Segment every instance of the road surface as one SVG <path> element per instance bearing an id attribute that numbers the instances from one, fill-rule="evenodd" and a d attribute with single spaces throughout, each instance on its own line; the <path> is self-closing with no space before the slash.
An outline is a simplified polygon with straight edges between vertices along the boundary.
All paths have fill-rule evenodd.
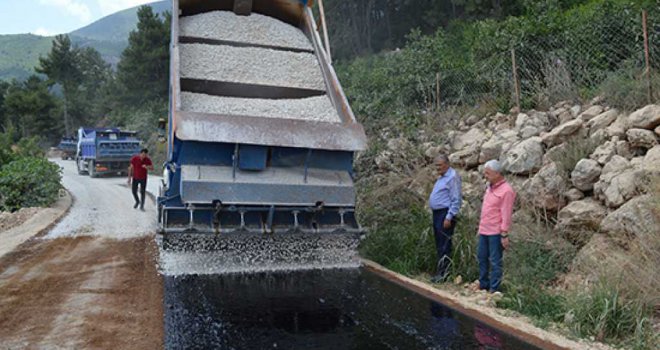
<path id="1" fill-rule="evenodd" d="M 0 259 L 0 349 L 42 348 L 55 349 L 73 348 L 158 349 L 163 348 L 163 294 L 162 279 L 157 270 L 158 251 L 154 238 L 156 214 L 154 200 L 148 197 L 144 212 L 132 208 L 133 200 L 125 178 L 91 178 L 77 174 L 74 163 L 70 161 L 57 161 L 63 168 L 63 184 L 75 199 L 68 215 L 45 236 L 30 240 Z M 158 185 L 153 180 L 149 187 L 152 191 Z"/>

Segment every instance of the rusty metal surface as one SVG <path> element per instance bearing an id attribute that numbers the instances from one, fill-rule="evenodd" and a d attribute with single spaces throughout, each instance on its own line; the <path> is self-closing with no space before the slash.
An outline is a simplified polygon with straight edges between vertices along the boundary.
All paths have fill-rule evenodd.
<path id="1" fill-rule="evenodd" d="M 308 169 L 307 181 L 304 180 L 305 169 L 301 167 L 287 168 L 278 168 L 270 167 L 262 171 L 237 171 L 233 178 L 233 168 L 226 166 L 207 166 L 183 165 L 181 171 L 182 181 L 181 198 L 186 203 L 210 203 L 215 200 L 220 200 L 225 204 L 258 205 L 302 205 L 313 206 L 319 201 L 323 202 L 328 206 L 355 206 L 355 191 L 353 187 L 353 182 L 348 172 L 319 169 Z"/>
<path id="2" fill-rule="evenodd" d="M 237 47 L 249 47 L 269 49 L 275 50 L 292 52 L 301 53 L 313 53 L 313 50 L 298 48 L 280 46 L 272 45 L 266 45 L 253 43 L 249 43 L 226 40 L 215 39 L 195 37 L 181 36 L 178 38 L 180 43 L 196 43 L 214 45 L 223 45 Z"/>
<path id="3" fill-rule="evenodd" d="M 252 0 L 252 12 L 263 14 L 279 19 L 295 26 L 299 26 L 302 20 L 303 12 L 303 7 L 298 0 Z M 181 15 L 186 16 L 215 10 L 230 11 L 234 11 L 234 0 L 216 0 L 212 1 L 206 0 L 179 0 L 180 3 Z"/>
<path id="4" fill-rule="evenodd" d="M 305 121 L 299 120 L 209 114 L 179 111 L 174 114 L 177 121 L 176 136 L 183 140 L 248 144 L 333 150 L 352 151 L 358 151 L 366 149 L 367 143 L 362 125 L 356 123 L 350 124 Z"/>
<path id="5" fill-rule="evenodd" d="M 322 44 L 319 34 L 315 29 L 316 25 L 311 8 L 306 8 L 303 18 L 303 24 L 301 28 L 312 42 L 326 83 L 326 90 L 336 108 L 339 115 L 346 123 L 357 123 L 356 119 L 341 86 L 335 71 L 329 61 Z"/>
<path id="6" fill-rule="evenodd" d="M 181 89 L 188 92 L 201 93 L 218 96 L 249 98 L 280 99 L 304 98 L 325 95 L 325 91 L 311 89 L 275 86 L 233 82 L 183 78 L 180 82 Z"/>

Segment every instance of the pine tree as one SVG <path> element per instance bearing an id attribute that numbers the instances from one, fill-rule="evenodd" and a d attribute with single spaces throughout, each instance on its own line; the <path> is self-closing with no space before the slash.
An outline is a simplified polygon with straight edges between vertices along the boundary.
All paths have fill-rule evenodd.
<path id="1" fill-rule="evenodd" d="M 171 17 L 167 12 L 161 20 L 158 14 L 154 14 L 150 6 L 141 6 L 138 11 L 138 19 L 137 30 L 132 31 L 129 36 L 129 44 L 122 54 L 118 68 L 117 77 L 118 83 L 121 88 L 117 93 L 120 104 L 131 107 L 138 107 L 150 102 L 159 100 L 163 101 L 167 100 L 168 92 L 170 25 Z"/>

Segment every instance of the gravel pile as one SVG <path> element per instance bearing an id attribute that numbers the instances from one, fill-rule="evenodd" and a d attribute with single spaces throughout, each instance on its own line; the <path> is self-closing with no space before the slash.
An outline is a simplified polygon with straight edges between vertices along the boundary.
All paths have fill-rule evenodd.
<path id="1" fill-rule="evenodd" d="M 192 44 L 180 44 L 181 63 L 180 72 L 182 78 L 198 79 L 264 85 L 310 89 L 325 91 L 325 85 L 320 66 L 315 56 L 310 53 L 298 53 L 259 48 L 244 48 L 220 45 Z"/>
<path id="2" fill-rule="evenodd" d="M 246 116 L 304 120 L 328 122 L 333 122 L 337 123 L 341 122 L 340 118 L 327 95 L 300 99 L 260 99 L 225 97 L 221 97 L 195 93 L 186 92 L 182 92 L 181 97 L 182 109 L 186 111 L 205 113 L 237 115 Z"/>
<path id="3" fill-rule="evenodd" d="M 249 16 L 239 16 L 227 11 L 214 11 L 180 18 L 180 36 L 231 41 L 262 45 L 279 46 L 287 48 L 306 49 L 312 50 L 313 48 L 310 42 L 300 29 L 271 17 L 253 13 Z"/>

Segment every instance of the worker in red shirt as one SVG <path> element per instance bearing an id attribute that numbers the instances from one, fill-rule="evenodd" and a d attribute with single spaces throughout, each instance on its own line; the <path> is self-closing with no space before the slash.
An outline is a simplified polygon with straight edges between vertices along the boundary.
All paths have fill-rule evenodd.
<path id="1" fill-rule="evenodd" d="M 144 211 L 145 196 L 147 180 L 147 170 L 154 170 L 151 159 L 147 156 L 149 151 L 145 148 L 140 151 L 139 155 L 136 155 L 131 158 L 128 173 L 128 184 L 132 186 L 132 193 L 135 200 L 134 208 L 140 206 L 140 210 Z M 140 200 L 137 194 L 138 186 L 139 185 L 141 186 L 140 190 L 141 198 Z"/>

